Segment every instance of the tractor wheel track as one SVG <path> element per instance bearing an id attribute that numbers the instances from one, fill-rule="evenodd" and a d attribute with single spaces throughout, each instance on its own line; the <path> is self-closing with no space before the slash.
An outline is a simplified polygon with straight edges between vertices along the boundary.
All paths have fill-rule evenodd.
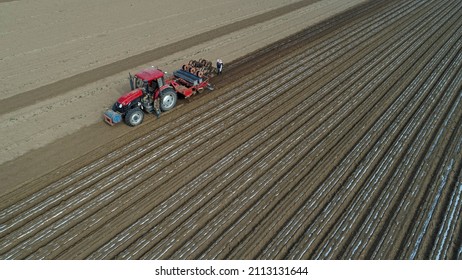
<path id="1" fill-rule="evenodd" d="M 24 191 L 5 195 L 0 206 L 0 256 L 4 259 L 71 259 L 234 258 L 460 258 L 461 208 L 461 83 L 460 27 L 461 5 L 456 1 L 441 1 L 371 1 L 332 19 L 230 64 L 227 76 L 215 80 L 217 91 L 193 98 L 159 120 L 149 120 L 113 148 L 106 146 L 22 187 Z"/>

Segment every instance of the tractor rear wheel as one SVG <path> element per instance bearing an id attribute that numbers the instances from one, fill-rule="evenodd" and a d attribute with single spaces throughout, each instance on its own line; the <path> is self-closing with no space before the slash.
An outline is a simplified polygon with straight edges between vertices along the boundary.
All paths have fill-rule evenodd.
<path id="1" fill-rule="evenodd" d="M 159 99 L 160 97 L 160 109 L 165 112 L 166 111 L 168 111 L 174 108 L 176 104 L 177 100 L 177 96 L 176 92 L 172 89 L 170 88 L 168 88 L 161 92 Z"/>
<path id="2" fill-rule="evenodd" d="M 125 116 L 125 123 L 130 126 L 136 126 L 142 123 L 144 116 L 144 115 L 143 111 L 139 108 L 133 108 L 128 111 Z"/>

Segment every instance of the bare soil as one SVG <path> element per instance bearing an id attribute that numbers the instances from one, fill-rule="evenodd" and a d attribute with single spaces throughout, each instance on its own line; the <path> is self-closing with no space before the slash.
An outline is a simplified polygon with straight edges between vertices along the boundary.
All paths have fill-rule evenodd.
<path id="1" fill-rule="evenodd" d="M 462 3 L 456 0 L 434 1 L 397 1 L 369 1 L 226 64 L 225 75 L 213 79 L 216 89 L 183 101 L 176 109 L 158 119 L 150 117 L 138 128 L 93 126 L 80 131 L 87 140 L 83 146 L 99 143 L 98 147 L 39 177 L 11 188 L 0 197 L 0 255 L 3 259 L 462 259 L 461 223 L 462 191 Z M 98 140 L 94 131 L 99 127 L 112 141 Z M 73 144 L 71 137 L 58 140 L 60 148 Z"/>

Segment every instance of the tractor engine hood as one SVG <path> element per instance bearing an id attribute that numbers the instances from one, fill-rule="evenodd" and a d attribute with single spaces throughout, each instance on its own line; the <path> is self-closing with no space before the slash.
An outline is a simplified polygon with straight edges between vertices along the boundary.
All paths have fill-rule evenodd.
<path id="1" fill-rule="evenodd" d="M 127 93 L 120 97 L 117 101 L 118 103 L 124 105 L 122 106 L 126 106 L 129 104 L 134 100 L 142 96 L 143 96 L 143 91 L 140 89 L 136 89 Z"/>

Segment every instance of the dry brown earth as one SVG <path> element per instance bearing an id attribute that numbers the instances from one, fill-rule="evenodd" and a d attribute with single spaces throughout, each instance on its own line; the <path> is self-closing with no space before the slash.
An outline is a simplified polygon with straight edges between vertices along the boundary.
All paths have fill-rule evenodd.
<path id="1" fill-rule="evenodd" d="M 2 258 L 126 259 L 462 259 L 462 51 L 462 3 L 456 0 L 434 1 L 396 1 L 369 1 L 330 19 L 227 64 L 226 75 L 213 79 L 217 89 L 195 97 L 159 119 L 150 118 L 140 127 L 133 129 L 122 126 L 107 131 L 114 140 L 70 162 L 3 195 L 0 204 L 0 254 Z"/>

